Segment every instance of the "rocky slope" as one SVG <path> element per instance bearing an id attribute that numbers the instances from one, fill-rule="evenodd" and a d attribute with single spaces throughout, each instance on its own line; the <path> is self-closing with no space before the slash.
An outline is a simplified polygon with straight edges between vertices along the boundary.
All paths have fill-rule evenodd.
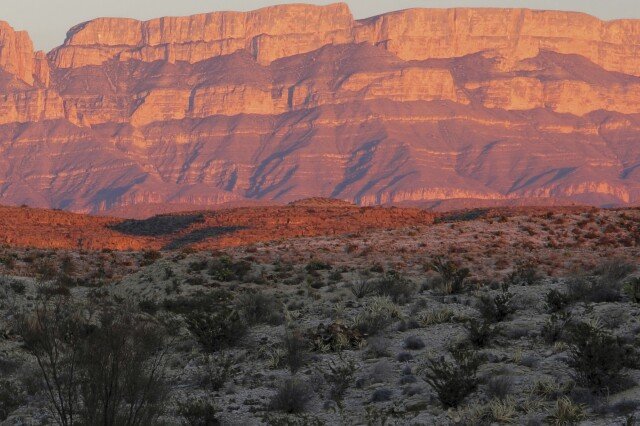
<path id="1" fill-rule="evenodd" d="M 27 35 L 0 24 L 0 202 L 92 212 L 154 210 L 154 206 L 211 206 L 255 201 L 286 202 L 309 196 L 330 196 L 361 204 L 455 202 L 463 206 L 475 202 L 513 204 L 543 198 L 559 203 L 577 202 L 601 205 L 636 204 L 640 202 L 640 19 L 604 22 L 585 14 L 515 9 L 412 9 L 355 21 L 345 4 L 321 7 L 305 5 L 276 6 L 247 13 L 223 12 L 142 22 L 129 19 L 99 19 L 72 27 L 64 44 L 47 55 L 34 51 Z"/>

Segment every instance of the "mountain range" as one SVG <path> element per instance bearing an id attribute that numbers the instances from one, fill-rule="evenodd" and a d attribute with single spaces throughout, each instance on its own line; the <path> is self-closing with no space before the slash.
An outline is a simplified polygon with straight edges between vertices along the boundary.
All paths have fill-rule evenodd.
<path id="1" fill-rule="evenodd" d="M 363 205 L 389 204 L 433 207 L 514 204 L 583 204 L 613 206 L 640 204 L 640 20 L 603 21 L 581 13 L 519 9 L 409 9 L 355 21 L 346 4 L 320 5 L 279 5 L 245 13 L 224 12 L 141 21 L 118 18 L 100 18 L 71 27 L 63 44 L 48 53 L 35 51 L 29 36 L 0 21 L 0 204 L 55 208 L 79 212 L 130 216 L 157 212 L 247 204 L 284 203 L 307 197 L 331 197 Z"/>

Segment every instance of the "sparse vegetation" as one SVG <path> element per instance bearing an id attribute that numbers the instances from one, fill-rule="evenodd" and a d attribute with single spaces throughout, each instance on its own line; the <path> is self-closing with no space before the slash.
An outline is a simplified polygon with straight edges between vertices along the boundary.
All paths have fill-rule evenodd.
<path id="1" fill-rule="evenodd" d="M 197 425 L 238 424 L 310 425 L 331 424 L 574 424 L 587 420 L 595 424 L 622 424 L 638 417 L 638 300 L 636 259 L 640 257 L 634 234 L 640 221 L 640 211 L 554 211 L 552 215 L 486 210 L 475 219 L 445 220 L 435 225 L 395 227 L 264 242 L 232 248 L 202 250 L 210 240 L 150 254 L 140 251 L 43 250 L 0 246 L 0 269 L 0 416 L 6 424 L 64 423 L 51 400 L 63 401 L 67 425 L 72 411 L 75 424 L 127 424 L 128 407 L 142 407 L 130 424 L 174 424 Z M 37 357 L 50 377 L 53 373 L 43 346 L 34 345 L 29 329 L 56 346 L 63 399 L 58 398 L 55 384 L 49 391 Z M 103 421 L 105 395 L 98 390 L 114 374 L 119 377 L 112 389 L 122 389 L 119 407 Z M 154 362 L 159 366 L 147 395 L 133 398 Z M 116 375 L 108 360 L 119 360 Z M 69 380 L 69 365 L 74 365 L 74 380 Z"/>

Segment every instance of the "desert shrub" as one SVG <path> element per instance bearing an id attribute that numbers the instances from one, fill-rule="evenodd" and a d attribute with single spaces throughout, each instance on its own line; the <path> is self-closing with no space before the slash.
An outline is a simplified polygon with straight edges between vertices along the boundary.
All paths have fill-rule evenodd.
<path id="1" fill-rule="evenodd" d="M 362 335 L 358 330 L 348 326 L 339 322 L 334 322 L 327 325 L 319 324 L 315 330 L 311 329 L 306 334 L 314 351 L 328 352 L 330 351 L 339 352 L 348 348 L 355 349 L 359 349 L 364 340 Z"/>
<path id="2" fill-rule="evenodd" d="M 226 282 L 237 280 L 243 280 L 251 270 L 252 266 L 251 263 L 243 260 L 239 261 L 235 261 L 227 256 L 223 256 L 211 261 L 209 265 L 208 274 L 217 281 Z"/>
<path id="3" fill-rule="evenodd" d="M 439 309 L 428 311 L 421 315 L 420 319 L 420 323 L 424 326 L 428 326 L 440 324 L 453 322 L 459 320 L 454 311 L 448 308 Z"/>
<path id="4" fill-rule="evenodd" d="M 441 276 L 443 285 L 443 293 L 448 294 L 458 294 L 465 290 L 465 281 L 470 274 L 470 270 L 467 268 L 461 268 L 453 261 L 440 257 L 436 257 L 428 264 L 428 268 L 436 272 Z"/>
<path id="5" fill-rule="evenodd" d="M 20 294 L 20 295 L 24 294 L 26 290 L 26 286 L 23 282 L 15 280 L 11 280 L 9 284 L 9 286 L 14 293 L 16 294 Z"/>
<path id="6" fill-rule="evenodd" d="M 364 335 L 374 335 L 382 331 L 392 323 L 394 319 L 400 318 L 401 314 L 399 307 L 392 302 L 388 297 L 381 297 L 377 296 L 370 299 L 364 307 L 358 314 L 354 320 L 353 327 Z"/>
<path id="7" fill-rule="evenodd" d="M 153 423 L 161 413 L 166 395 L 164 381 L 164 332 L 157 327 L 143 321 L 128 312 L 101 311 L 97 319 L 88 318 L 83 308 L 68 301 L 40 302 L 33 313 L 22 315 L 17 326 L 26 348 L 37 360 L 44 388 L 57 423 L 62 425 L 83 424 L 117 425 L 121 424 L 140 425 Z"/>
<path id="8" fill-rule="evenodd" d="M 542 277 L 538 269 L 535 264 L 531 262 L 521 264 L 517 265 L 511 273 L 505 279 L 508 283 L 512 285 L 527 286 L 531 286 L 539 284 L 542 279 Z"/>
<path id="9" fill-rule="evenodd" d="M 288 330 L 283 339 L 282 344 L 284 350 L 283 361 L 287 366 L 291 372 L 295 374 L 297 371 L 305 365 L 308 359 L 308 351 L 309 343 L 302 333 L 296 330 Z"/>
<path id="10" fill-rule="evenodd" d="M 391 389 L 385 388 L 379 388 L 374 391 L 371 397 L 370 401 L 373 403 L 382 402 L 390 401 L 393 395 L 393 391 Z"/>
<path id="11" fill-rule="evenodd" d="M 628 281 L 624 286 L 624 290 L 625 294 L 629 297 L 632 302 L 636 303 L 640 303 L 640 278 L 635 278 Z"/>
<path id="12" fill-rule="evenodd" d="M 221 422 L 217 419 L 218 411 L 217 407 L 210 401 L 201 399 L 192 399 L 185 402 L 179 402 L 177 411 L 184 419 L 184 424 L 190 426 L 217 426 Z"/>
<path id="13" fill-rule="evenodd" d="M 473 319 L 465 323 L 464 327 L 468 333 L 468 340 L 471 345 L 477 348 L 483 348 L 489 345 L 495 334 L 495 330 L 488 322 L 484 321 L 480 321 Z"/>
<path id="14" fill-rule="evenodd" d="M 375 282 L 364 280 L 359 280 L 352 283 L 349 287 L 349 289 L 354 296 L 359 299 L 375 294 L 377 291 L 377 287 Z"/>
<path id="15" fill-rule="evenodd" d="M 260 292 L 248 292 L 240 295 L 236 301 L 236 309 L 241 312 L 244 317 L 249 324 L 266 324 L 277 325 L 282 323 L 284 319 L 281 303 L 273 296 Z"/>
<path id="16" fill-rule="evenodd" d="M 420 337 L 416 336 L 409 336 L 404 339 L 404 341 L 403 345 L 405 349 L 414 350 L 419 350 L 424 348 L 425 347 L 425 343 L 424 342 Z"/>
<path id="17" fill-rule="evenodd" d="M 191 261 L 188 266 L 188 271 L 191 272 L 199 272 L 204 270 L 207 269 L 208 265 L 208 261 L 203 259 L 192 261 Z"/>
<path id="18" fill-rule="evenodd" d="M 601 281 L 618 283 L 635 271 L 636 265 L 623 259 L 611 259 L 601 263 L 601 264 L 597 266 L 594 272 L 599 277 Z"/>
<path id="19" fill-rule="evenodd" d="M 141 311 L 149 314 L 152 315 L 156 314 L 159 308 L 158 304 L 155 300 L 151 299 L 144 299 L 139 301 L 138 306 Z"/>
<path id="20" fill-rule="evenodd" d="M 551 344 L 561 340 L 563 337 L 568 324 L 571 318 L 570 315 L 565 313 L 566 314 L 552 314 L 546 321 L 542 328 L 541 332 L 541 336 L 546 343 Z"/>
<path id="21" fill-rule="evenodd" d="M 570 332 L 570 354 L 568 362 L 569 366 L 575 370 L 576 382 L 597 391 L 617 390 L 623 382 L 625 368 L 634 366 L 635 362 L 634 355 L 631 349 L 624 344 L 620 339 L 592 324 L 582 322 L 572 325 Z"/>
<path id="22" fill-rule="evenodd" d="M 313 392 L 310 387 L 303 382 L 294 377 L 292 377 L 285 380 L 279 387 L 277 391 L 273 396 L 268 407 L 272 410 L 280 411 L 292 414 L 302 413 L 305 409 L 308 403 L 313 397 Z"/>
<path id="23" fill-rule="evenodd" d="M 331 270 L 332 266 L 325 262 L 324 262 L 317 260 L 312 260 L 305 266 L 305 270 L 309 273 L 311 273 L 322 270 Z"/>
<path id="24" fill-rule="evenodd" d="M 392 270 L 387 272 L 376 284 L 376 293 L 381 296 L 387 296 L 395 303 L 401 303 L 403 304 L 409 302 L 416 291 L 416 285 L 411 281 L 398 272 Z"/>
<path id="25" fill-rule="evenodd" d="M 478 309 L 485 320 L 489 322 L 500 322 L 506 319 L 510 315 L 515 312 L 515 308 L 512 305 L 511 301 L 513 294 L 504 291 L 499 294 L 492 297 L 489 295 L 483 295 L 479 298 Z"/>
<path id="26" fill-rule="evenodd" d="M 346 392 L 353 383 L 355 374 L 357 370 L 355 363 L 351 360 L 345 360 L 341 358 L 338 360 L 333 360 L 328 363 L 326 368 L 322 373 L 326 381 L 330 386 L 330 395 L 331 399 L 340 405 Z"/>
<path id="27" fill-rule="evenodd" d="M 214 391 L 220 391 L 228 381 L 238 373 L 235 357 L 227 354 L 216 354 L 215 356 L 207 355 L 202 359 L 204 368 L 202 384 Z"/>
<path id="28" fill-rule="evenodd" d="M 224 289 L 218 289 L 210 292 L 204 292 L 200 291 L 188 296 L 181 296 L 169 299 L 165 299 L 162 304 L 164 309 L 171 312 L 187 315 L 197 312 L 210 312 L 215 311 L 222 307 L 230 305 L 233 295 L 228 291 Z"/>
<path id="29" fill-rule="evenodd" d="M 216 311 L 211 313 L 200 311 L 196 311 L 186 315 L 185 318 L 188 328 L 201 345 L 206 352 L 214 352 L 234 344 L 243 337 L 247 330 L 247 323 L 237 310 L 227 307 L 219 307 Z"/>
<path id="30" fill-rule="evenodd" d="M 367 344 L 367 356 L 370 358 L 375 358 L 388 357 L 392 355 L 389 349 L 390 345 L 389 340 L 383 337 L 375 336 L 368 339 Z"/>
<path id="31" fill-rule="evenodd" d="M 571 299 L 577 301 L 598 303 L 605 302 L 614 302 L 620 300 L 621 294 L 622 283 L 612 281 L 600 280 L 592 276 L 579 276 L 570 278 L 567 283 L 568 289 L 568 294 Z"/>
<path id="32" fill-rule="evenodd" d="M 604 262 L 595 269 L 593 275 L 580 275 L 569 278 L 568 283 L 569 296 L 574 300 L 586 302 L 600 303 L 605 302 L 615 302 L 621 299 L 621 291 L 624 284 L 624 280 L 629 274 L 635 270 L 635 265 L 622 260 L 615 259 Z"/>
<path id="33" fill-rule="evenodd" d="M 155 250 L 148 250 L 143 252 L 142 257 L 141 266 L 146 266 L 150 265 L 154 263 L 162 257 L 162 255 L 159 251 Z"/>
<path id="34" fill-rule="evenodd" d="M 578 404 L 575 404 L 570 398 L 563 396 L 557 400 L 555 406 L 547 419 L 548 423 L 559 426 L 579 424 L 586 416 L 584 412 L 584 407 Z"/>
<path id="35" fill-rule="evenodd" d="M 564 310 L 571 302 L 571 297 L 568 295 L 559 291 L 556 289 L 552 289 L 546 294 L 545 299 L 547 310 L 552 313 L 555 313 Z"/>
<path id="36" fill-rule="evenodd" d="M 452 360 L 448 360 L 443 357 L 429 360 L 423 369 L 423 378 L 435 391 L 441 404 L 447 408 L 456 407 L 470 394 L 477 388 L 478 384 L 477 371 L 480 365 L 480 359 L 474 352 L 460 349 L 451 352 Z"/>
<path id="37" fill-rule="evenodd" d="M 4 421 L 12 412 L 22 405 L 25 399 L 23 394 L 16 384 L 8 380 L 0 379 L 0 421 Z"/>
<path id="38" fill-rule="evenodd" d="M 493 399 L 504 400 L 512 394 L 514 379 L 510 376 L 501 375 L 503 376 L 496 376 L 489 379 L 486 386 L 486 392 L 489 397 Z"/>
<path id="39" fill-rule="evenodd" d="M 61 286 L 54 284 L 53 285 L 49 284 L 43 284 L 37 287 L 37 295 L 43 298 L 48 299 L 59 297 L 63 297 L 68 298 L 71 296 L 71 292 L 68 286 Z"/>

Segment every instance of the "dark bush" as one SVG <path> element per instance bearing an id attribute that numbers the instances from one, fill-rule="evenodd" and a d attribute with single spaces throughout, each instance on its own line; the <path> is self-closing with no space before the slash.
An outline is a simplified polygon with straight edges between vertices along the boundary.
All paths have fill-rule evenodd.
<path id="1" fill-rule="evenodd" d="M 278 325 L 282 323 L 284 319 L 281 303 L 273 296 L 260 292 L 248 292 L 240 295 L 236 302 L 236 309 L 241 312 L 246 320 L 250 324 L 265 324 Z"/>
<path id="2" fill-rule="evenodd" d="M 142 266 L 146 266 L 150 265 L 154 263 L 162 257 L 162 255 L 159 251 L 155 250 L 149 250 L 144 252 L 143 252 L 141 264 Z"/>
<path id="3" fill-rule="evenodd" d="M 424 348 L 425 347 L 425 343 L 424 342 L 420 337 L 416 336 L 408 336 L 404 341 L 404 347 L 405 349 L 414 350 L 419 350 Z"/>
<path id="4" fill-rule="evenodd" d="M 440 274 L 443 282 L 443 292 L 446 294 L 457 294 L 463 292 L 465 288 L 465 281 L 470 274 L 470 270 L 467 268 L 461 268 L 453 261 L 439 257 L 435 257 L 432 262 L 428 264 L 428 268 Z"/>
<path id="5" fill-rule="evenodd" d="M 347 390 L 351 387 L 354 381 L 354 377 L 357 370 L 355 363 L 351 360 L 346 361 L 341 358 L 337 361 L 330 361 L 327 366 L 326 370 L 323 371 L 323 375 L 328 384 L 331 386 L 330 391 L 330 395 L 331 399 L 341 405 L 341 403 Z"/>
<path id="6" fill-rule="evenodd" d="M 626 283 L 624 287 L 625 292 L 631 301 L 635 303 L 640 303 L 640 278 L 633 278 Z"/>
<path id="7" fill-rule="evenodd" d="M 308 351 L 309 343 L 302 333 L 296 330 L 289 330 L 283 338 L 283 345 L 285 352 L 283 360 L 291 372 L 295 373 L 306 364 L 308 357 Z"/>
<path id="8" fill-rule="evenodd" d="M 551 313 L 555 313 L 564 310 L 571 302 L 571 298 L 570 296 L 555 289 L 551 289 L 546 295 L 545 298 L 547 310 Z"/>
<path id="9" fill-rule="evenodd" d="M 562 314 L 552 314 L 547 320 L 543 326 L 541 332 L 541 336 L 546 343 L 551 344 L 563 339 L 565 331 L 568 325 L 571 318 L 569 314 L 564 313 Z"/>
<path id="10" fill-rule="evenodd" d="M 396 303 L 401 303 L 403 304 L 409 302 L 417 289 L 414 283 L 399 273 L 393 270 L 387 272 L 376 284 L 377 289 L 376 293 L 381 296 L 387 296 L 392 299 Z"/>
<path id="11" fill-rule="evenodd" d="M 213 352 L 231 346 L 244 336 L 247 330 L 247 325 L 243 317 L 235 310 L 228 307 L 220 307 L 214 312 L 210 313 L 198 311 L 187 314 L 185 318 L 188 328 L 201 345 L 206 352 Z"/>
<path id="12" fill-rule="evenodd" d="M 376 389 L 372 395 L 371 400 L 371 402 L 375 403 L 380 402 L 385 402 L 391 400 L 392 396 L 393 396 L 393 392 L 391 389 L 385 388 L 379 388 L 381 389 Z"/>
<path id="13" fill-rule="evenodd" d="M 168 311 L 188 315 L 197 312 L 210 312 L 218 310 L 221 307 L 229 306 L 234 296 L 228 290 L 220 289 L 205 293 L 201 291 L 197 292 L 190 296 L 181 296 L 174 298 L 164 300 L 162 304 L 163 308 Z"/>
<path id="14" fill-rule="evenodd" d="M 495 399 L 503 400 L 507 398 L 512 393 L 514 380 L 511 376 L 496 376 L 489 379 L 486 386 L 486 390 L 487 394 L 490 398 Z"/>
<path id="15" fill-rule="evenodd" d="M 229 355 L 222 354 L 213 356 L 209 355 L 204 358 L 204 371 L 202 384 L 214 391 L 218 391 L 224 387 L 228 380 L 235 376 L 238 372 L 236 361 L 233 356 Z"/>
<path id="16" fill-rule="evenodd" d="M 375 294 L 377 293 L 377 287 L 375 282 L 363 280 L 358 280 L 360 281 L 353 282 L 349 287 L 350 290 L 355 297 L 359 299 Z"/>
<path id="17" fill-rule="evenodd" d="M 510 315 L 515 312 L 515 308 L 512 306 L 511 301 L 513 294 L 506 292 L 501 293 L 492 297 L 488 295 L 482 295 L 479 299 L 478 309 L 485 320 L 492 323 L 496 322 L 500 322 L 506 319 Z"/>
<path id="18" fill-rule="evenodd" d="M 474 352 L 461 349 L 451 351 L 452 361 L 448 360 L 443 357 L 428 361 L 423 370 L 423 378 L 436 392 L 439 400 L 445 408 L 456 407 L 470 394 L 477 388 L 478 384 L 477 371 L 480 365 L 480 359 Z"/>
<path id="19" fill-rule="evenodd" d="M 486 321 L 480 321 L 473 319 L 464 324 L 464 326 L 468 333 L 468 340 L 471 345 L 477 348 L 483 348 L 489 345 L 495 334 L 495 329 Z"/>
<path id="20" fill-rule="evenodd" d="M 332 266 L 327 263 L 317 260 L 312 260 L 306 265 L 305 270 L 309 273 L 310 273 L 322 270 L 331 270 Z"/>
<path id="21" fill-rule="evenodd" d="M 23 282 L 15 280 L 11 280 L 9 284 L 10 287 L 12 291 L 16 294 L 20 294 L 20 295 L 24 294 L 26 290 L 26 286 Z"/>
<path id="22" fill-rule="evenodd" d="M 164 331 L 143 321 L 128 312 L 101 311 L 97 321 L 87 318 L 84 308 L 62 299 L 55 302 L 51 301 L 40 303 L 32 314 L 22 315 L 16 327 L 24 340 L 26 349 L 36 357 L 47 396 L 57 423 L 65 426 L 74 424 L 131 425 L 153 424 L 162 411 L 163 403 L 166 397 L 164 379 Z"/>
<path id="23" fill-rule="evenodd" d="M 313 397 L 313 390 L 303 382 L 293 377 L 285 380 L 270 401 L 269 408 L 273 410 L 280 411 L 292 414 L 302 413 L 305 409 L 308 403 Z"/>
<path id="24" fill-rule="evenodd" d="M 625 368 L 636 366 L 635 355 L 632 349 L 628 347 L 618 338 L 601 329 L 587 323 L 578 323 L 572 325 L 570 333 L 570 355 L 568 363 L 576 372 L 576 379 L 578 383 L 597 391 L 612 391 L 619 390 L 623 381 Z"/>
<path id="25" fill-rule="evenodd" d="M 620 300 L 622 295 L 621 292 L 626 277 L 635 270 L 635 265 L 623 260 L 615 259 L 604 262 L 595 269 L 593 275 L 580 275 L 568 278 L 568 282 L 569 296 L 574 300 L 586 302 L 600 303 L 605 302 L 615 302 Z"/>
<path id="26" fill-rule="evenodd" d="M 184 402 L 178 402 L 178 412 L 184 419 L 187 426 L 216 426 L 220 425 L 220 421 L 217 418 L 218 410 L 212 402 L 199 399 L 195 399 Z"/>
<path id="27" fill-rule="evenodd" d="M 7 380 L 0 379 L 0 422 L 5 420 L 11 413 L 23 404 L 25 397 L 15 384 Z"/>
<path id="28" fill-rule="evenodd" d="M 211 277 L 217 281 L 226 282 L 237 280 L 243 280 L 247 274 L 251 271 L 252 266 L 251 263 L 243 260 L 237 262 L 227 256 L 222 256 L 221 258 L 215 259 L 210 263 L 208 272 Z"/>
<path id="29" fill-rule="evenodd" d="M 517 265 L 514 269 L 506 278 L 506 280 L 509 284 L 519 286 L 531 286 L 539 284 L 542 279 L 542 277 L 536 265 L 531 262 L 526 263 Z"/>

